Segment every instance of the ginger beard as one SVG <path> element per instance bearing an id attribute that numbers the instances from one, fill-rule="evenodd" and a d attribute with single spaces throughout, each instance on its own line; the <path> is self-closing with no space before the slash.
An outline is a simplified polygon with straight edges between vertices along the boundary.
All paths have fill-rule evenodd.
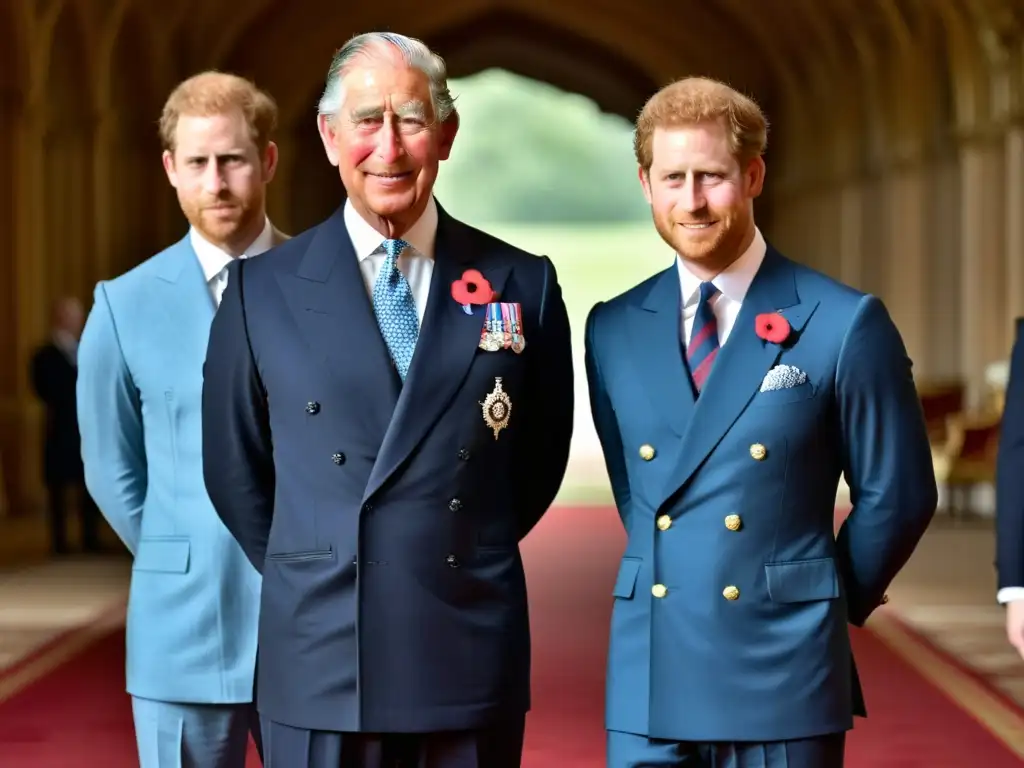
<path id="1" fill-rule="evenodd" d="M 238 197 L 226 189 L 214 198 L 201 198 L 197 199 L 185 196 L 179 189 L 178 196 L 182 211 L 188 221 L 205 239 L 218 246 L 229 246 L 240 239 L 244 239 L 244 233 L 252 231 L 258 223 L 261 230 L 264 222 L 264 200 L 261 188 L 251 189 L 248 197 Z"/>

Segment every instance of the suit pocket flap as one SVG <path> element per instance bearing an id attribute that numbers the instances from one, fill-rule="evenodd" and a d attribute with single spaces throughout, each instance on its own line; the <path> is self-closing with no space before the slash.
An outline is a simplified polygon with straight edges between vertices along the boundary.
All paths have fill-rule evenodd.
<path id="1" fill-rule="evenodd" d="M 808 560 L 765 564 L 765 569 L 769 593 L 772 600 L 777 603 L 794 603 L 832 599 L 839 597 L 838 575 L 833 558 L 820 558 Z"/>
<path id="2" fill-rule="evenodd" d="M 613 588 L 613 596 L 619 598 L 624 598 L 629 599 L 633 597 L 635 586 L 642 560 L 635 558 L 624 558 L 621 562 L 615 584 Z"/>
<path id="3" fill-rule="evenodd" d="M 186 538 L 143 538 L 140 542 L 133 566 L 133 570 L 140 571 L 175 573 L 186 573 L 189 567 L 190 555 L 190 541 Z"/>

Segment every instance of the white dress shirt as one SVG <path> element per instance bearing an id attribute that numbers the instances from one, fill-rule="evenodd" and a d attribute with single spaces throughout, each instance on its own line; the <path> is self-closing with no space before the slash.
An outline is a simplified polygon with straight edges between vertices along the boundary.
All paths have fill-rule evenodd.
<path id="1" fill-rule="evenodd" d="M 207 240 L 194 228 L 191 228 L 189 234 L 191 244 L 200 264 L 215 306 L 219 306 L 220 300 L 227 285 L 228 267 L 235 257 Z M 268 217 L 261 233 L 239 258 L 249 258 L 270 250 L 273 245 L 273 229 Z"/>
<path id="2" fill-rule="evenodd" d="M 710 301 L 716 318 L 720 346 L 725 344 L 735 322 L 747 292 L 764 259 L 766 252 L 766 243 L 759 229 L 755 229 L 755 236 L 747 250 L 728 267 L 711 280 L 719 292 Z M 686 266 L 682 258 L 677 256 L 677 267 L 681 286 L 682 308 L 682 337 L 687 345 L 690 339 L 700 295 L 701 278 L 694 275 Z"/>
<path id="3" fill-rule="evenodd" d="M 438 219 L 438 212 L 435 201 L 432 196 L 420 219 L 400 239 L 411 245 L 398 256 L 398 267 L 410 285 L 419 320 L 422 327 L 434 264 L 434 252 Z M 386 238 L 361 217 L 349 201 L 345 201 L 344 220 L 369 294 L 372 298 L 373 287 L 386 257 L 382 246 Z"/>

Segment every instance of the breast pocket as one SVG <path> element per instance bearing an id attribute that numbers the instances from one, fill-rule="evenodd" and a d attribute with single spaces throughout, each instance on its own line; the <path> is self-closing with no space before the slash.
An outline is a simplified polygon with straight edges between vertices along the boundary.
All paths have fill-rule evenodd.
<path id="1" fill-rule="evenodd" d="M 797 386 L 774 390 L 758 392 L 753 401 L 753 406 L 775 406 L 808 400 L 814 397 L 816 393 L 810 382 L 806 382 Z"/>

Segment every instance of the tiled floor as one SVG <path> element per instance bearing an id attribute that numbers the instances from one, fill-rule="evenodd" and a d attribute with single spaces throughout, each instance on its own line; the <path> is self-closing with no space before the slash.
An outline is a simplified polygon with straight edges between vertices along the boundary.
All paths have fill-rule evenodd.
<path id="1" fill-rule="evenodd" d="M 993 534 L 990 522 L 953 526 L 940 516 L 916 553 L 889 591 L 891 602 L 887 606 L 939 646 L 955 654 L 1024 707 L 1024 661 L 1008 646 L 1003 627 L 1003 611 L 995 602 L 995 575 L 993 567 Z M 44 562 L 26 566 L 24 562 L 40 558 L 24 556 L 19 566 L 0 571 L 0 671 L 61 632 L 95 619 L 124 603 L 131 563 L 124 557 L 96 558 L 73 558 L 59 562 Z M 27 526 L 17 535 L 10 523 L 0 522 L 0 538 L 10 551 L 12 540 L 23 535 L 23 554 L 41 540 L 38 532 L 26 534 Z"/>

